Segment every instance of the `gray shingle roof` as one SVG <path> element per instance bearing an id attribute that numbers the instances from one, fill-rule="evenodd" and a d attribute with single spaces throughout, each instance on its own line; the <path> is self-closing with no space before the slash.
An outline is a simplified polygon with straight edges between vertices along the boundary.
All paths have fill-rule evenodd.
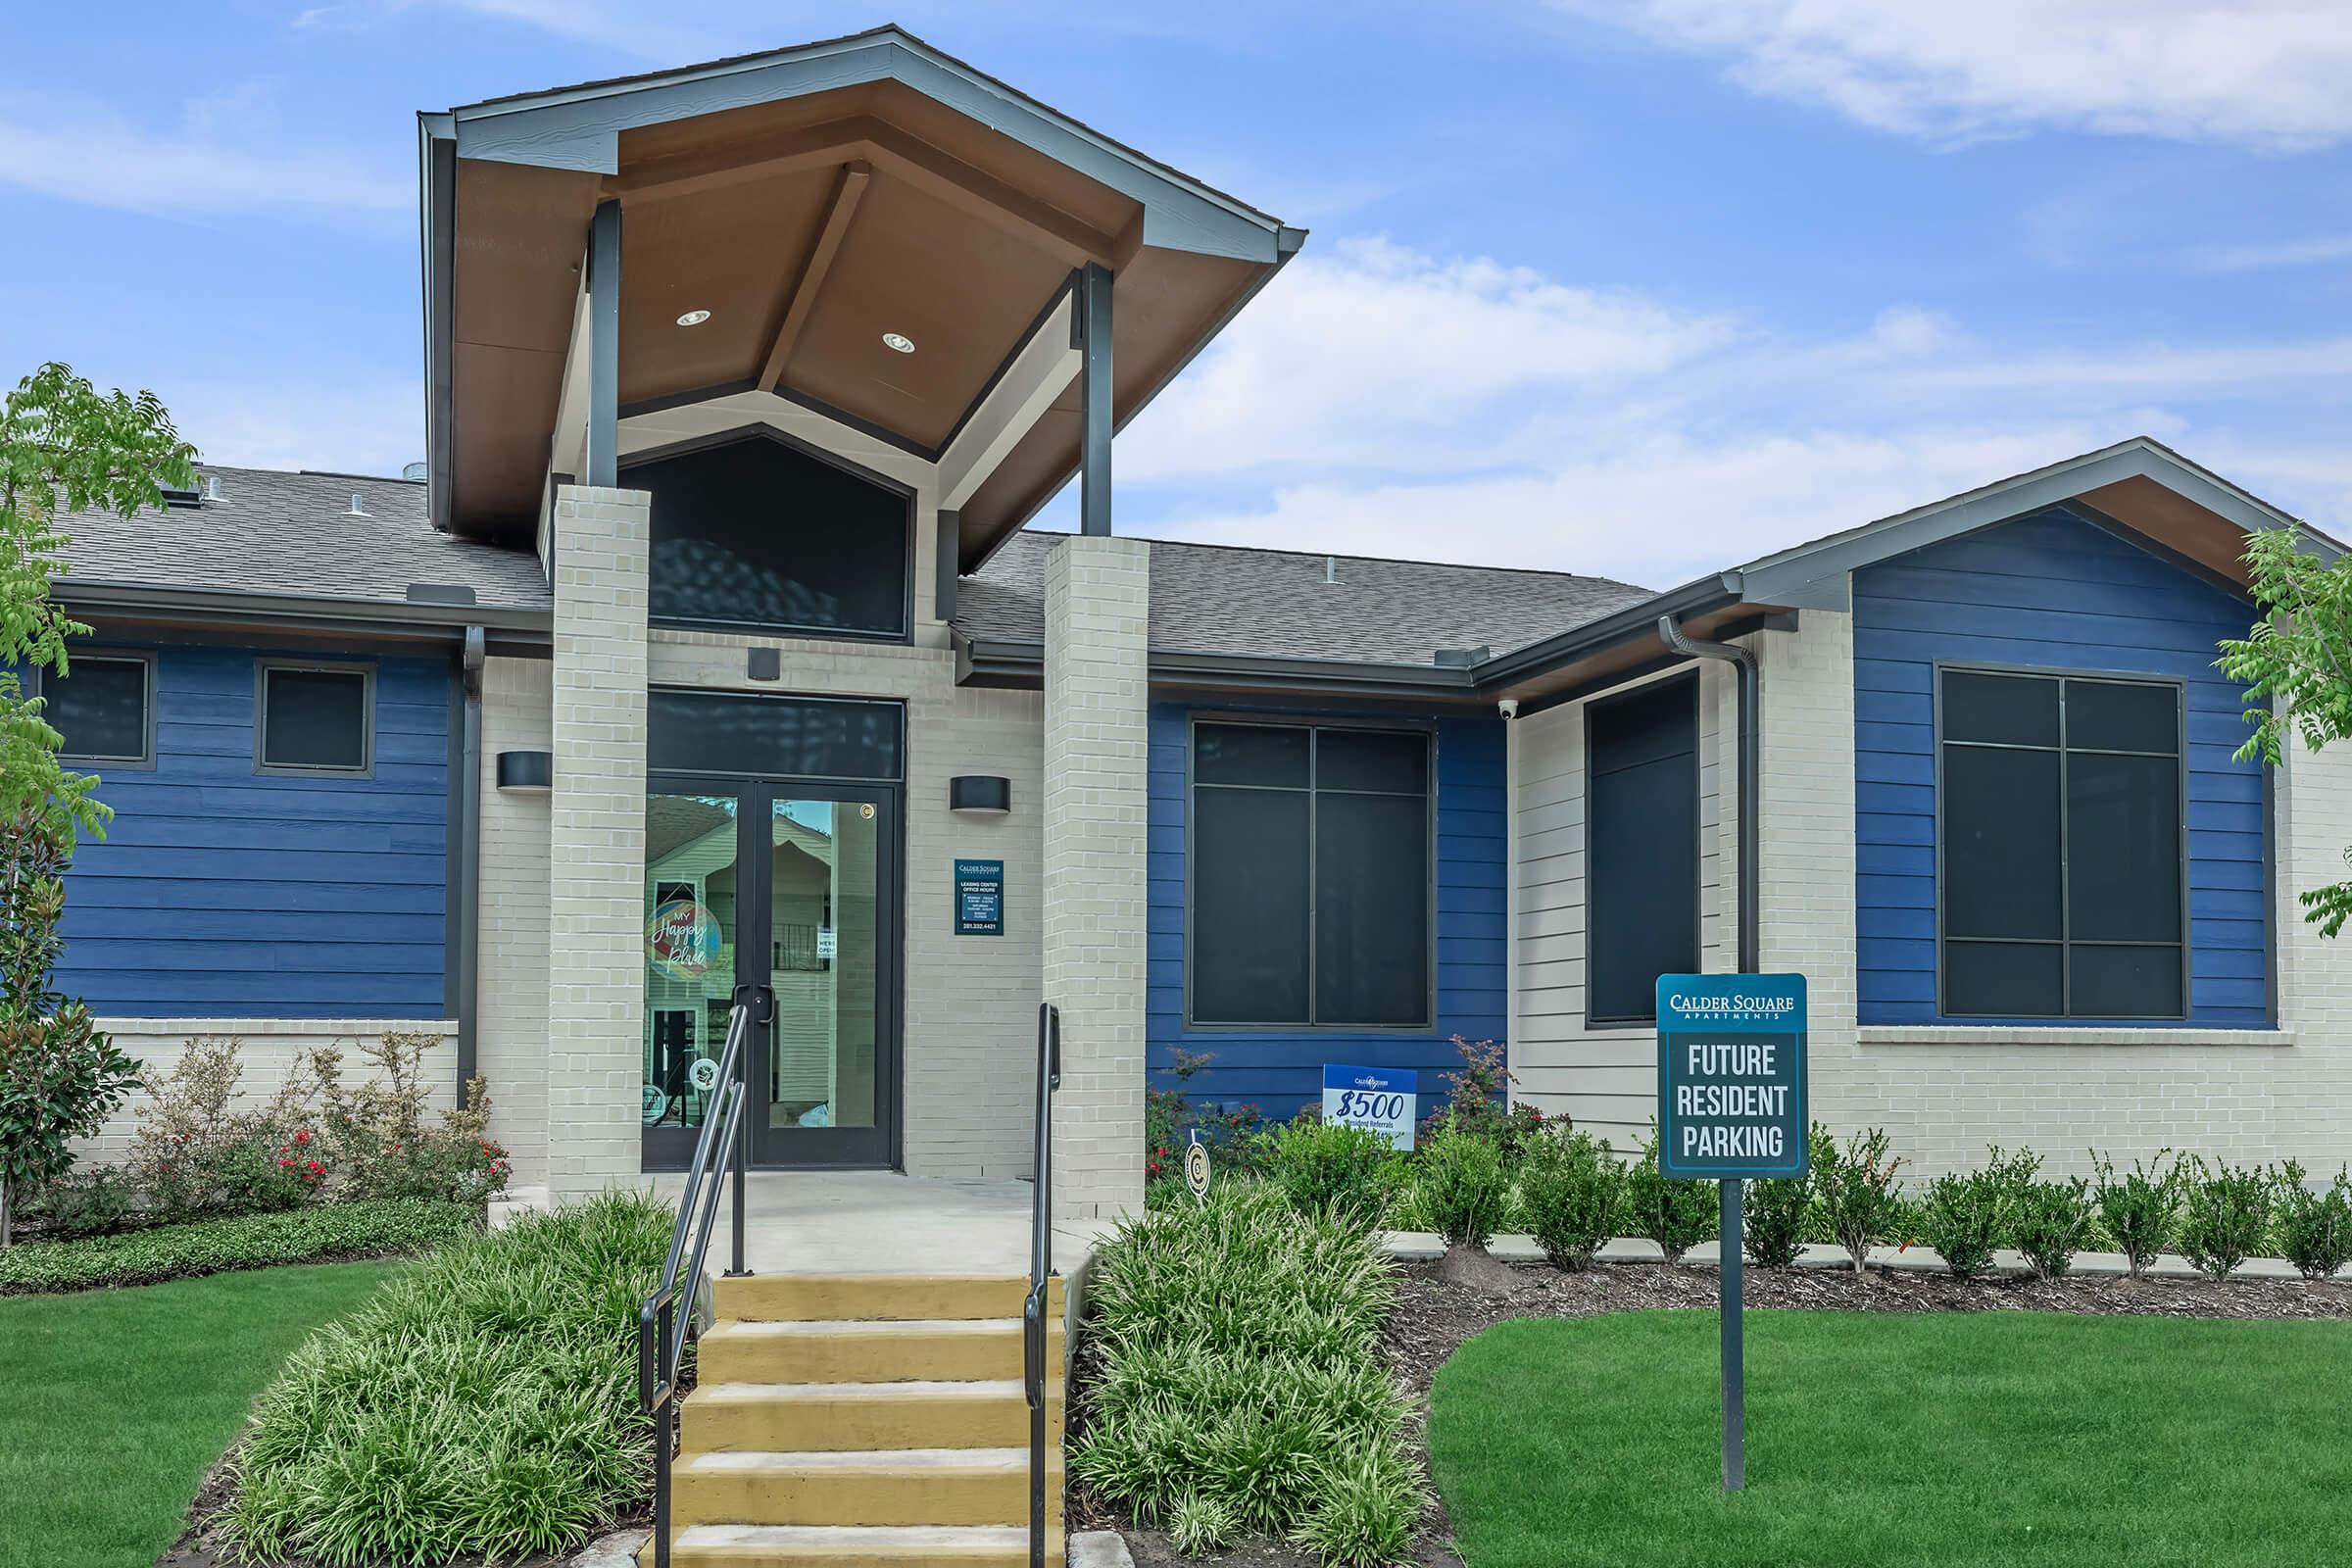
<path id="1" fill-rule="evenodd" d="M 433 530 L 426 517 L 424 484 L 408 480 L 202 466 L 199 474 L 220 479 L 220 501 L 141 513 L 128 520 L 104 513 L 62 514 L 58 523 L 69 536 L 67 586 L 111 585 L 292 594 L 359 602 L 402 604 L 411 582 L 471 587 L 481 607 L 545 611 L 553 601 L 535 554 L 457 539 Z M 355 492 L 368 516 L 348 514 Z"/>
<path id="2" fill-rule="evenodd" d="M 1152 546 L 1149 645 L 1158 651 L 1429 665 L 1438 650 L 1485 645 L 1498 656 L 1653 596 L 1649 590 L 1607 579 L 1551 572 L 1156 541 Z M 1042 641 L 1045 561 L 1054 535 L 1025 531 L 1012 537 L 982 569 L 959 585 L 956 624 L 971 636 Z"/>

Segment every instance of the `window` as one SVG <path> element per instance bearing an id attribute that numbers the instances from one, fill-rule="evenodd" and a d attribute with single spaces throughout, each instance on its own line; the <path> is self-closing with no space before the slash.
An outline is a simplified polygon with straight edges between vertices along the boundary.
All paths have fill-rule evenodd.
<path id="1" fill-rule="evenodd" d="M 905 638 L 909 628 L 912 505 L 910 493 L 856 472 L 768 431 L 750 431 L 711 444 L 647 457 L 627 465 L 626 483 L 650 491 L 649 613 L 655 620 L 865 637 Z"/>
<path id="2" fill-rule="evenodd" d="M 2186 1014 L 2181 690 L 2169 682 L 1946 668 L 1938 670 L 1937 738 L 1941 1009 L 1947 1016 L 2179 1018 Z"/>
<path id="3" fill-rule="evenodd" d="M 148 655 L 73 655 L 67 676 L 49 670 L 42 675 L 40 693 L 45 700 L 43 718 L 63 736 L 62 759 L 73 763 L 102 763 L 142 767 L 154 765 L 154 660 Z"/>
<path id="4" fill-rule="evenodd" d="M 266 663 L 259 667 L 257 758 L 261 771 L 305 774 L 366 774 L 372 770 L 372 670 L 359 666 Z"/>
<path id="5" fill-rule="evenodd" d="M 1698 967 L 1698 786 L 1696 675 L 1685 675 L 1587 707 L 1587 1024 L 1639 1024 L 1655 1019 L 1656 979 L 1662 973 L 1694 973 Z"/>
<path id="6" fill-rule="evenodd" d="M 1202 721 L 1194 727 L 1188 932 L 1191 1022 L 1198 1024 L 1427 1029 L 1432 1020 L 1430 739 L 1426 732 Z"/>

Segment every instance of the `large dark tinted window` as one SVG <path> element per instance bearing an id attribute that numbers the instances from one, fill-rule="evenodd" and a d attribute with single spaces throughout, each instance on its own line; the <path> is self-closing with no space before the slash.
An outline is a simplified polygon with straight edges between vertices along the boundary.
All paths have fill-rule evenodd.
<path id="1" fill-rule="evenodd" d="M 1196 1023 L 1425 1028 L 1430 1022 L 1430 745 L 1426 734 L 1356 728 L 1200 723 L 1194 730 L 1191 863 L 1191 1018 Z"/>
<path id="2" fill-rule="evenodd" d="M 367 669 L 265 665 L 260 670 L 260 733 L 256 749 L 263 768 L 300 772 L 367 772 L 371 765 L 371 674 Z"/>
<path id="3" fill-rule="evenodd" d="M 1587 893 L 1588 956 L 1587 1011 L 1590 1024 L 1637 1023 L 1654 1019 L 1657 976 L 1693 972 L 1698 968 L 1698 820 L 1697 680 L 1686 675 L 1625 696 L 1594 703 L 1588 708 Z"/>
<path id="4" fill-rule="evenodd" d="M 72 658 L 68 676 L 49 671 L 42 675 L 43 718 L 63 736 L 62 756 L 70 761 L 145 764 L 153 762 L 151 713 L 153 662 L 146 658 L 79 654 Z"/>
<path id="5" fill-rule="evenodd" d="M 2180 1017 L 2185 1015 L 2180 696 L 2170 683 L 1946 669 L 1939 676 L 1942 1011 L 1953 1016 L 2082 1017 Z"/>
<path id="6" fill-rule="evenodd" d="M 648 763 L 652 769 L 779 777 L 888 779 L 900 778 L 903 708 L 890 702 L 787 698 L 657 689 L 648 698 Z"/>
<path id="7" fill-rule="evenodd" d="M 624 482 L 651 492 L 649 609 L 654 619 L 871 636 L 906 634 L 910 533 L 908 497 L 769 436 L 754 433 L 734 441 L 630 465 Z"/>

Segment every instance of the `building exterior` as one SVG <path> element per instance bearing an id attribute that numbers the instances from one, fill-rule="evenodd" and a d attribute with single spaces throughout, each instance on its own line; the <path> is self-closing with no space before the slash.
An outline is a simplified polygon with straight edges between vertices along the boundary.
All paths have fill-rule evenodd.
<path id="1" fill-rule="evenodd" d="M 1649 983 L 1680 968 L 1801 968 L 1812 980 L 1815 1108 L 1835 1128 L 1883 1123 L 1925 1171 L 1971 1161 L 1986 1142 L 2340 1161 L 2352 1153 L 2352 961 L 2300 921 L 2296 893 L 2336 877 L 2352 834 L 2352 756 L 2300 754 L 2274 774 L 2232 760 L 2244 724 L 2212 644 L 2245 627 L 2242 538 L 2289 519 L 2162 446 L 2137 438 L 1889 519 L 1823 518 L 1826 538 L 1663 593 L 1594 577 L 1143 541 L 1116 530 L 1109 440 L 1297 252 L 1300 233 L 888 28 L 815 46 L 420 116 L 429 449 L 412 480 L 205 468 L 202 488 L 139 518 L 76 517 L 60 598 L 98 630 L 48 693 L 57 724 L 119 816 L 73 871 L 63 985 L 150 1061 L 196 1034 L 240 1034 L 264 1067 L 306 1044 L 395 1027 L 438 1034 L 441 1081 L 483 1076 L 520 1183 L 576 1193 L 684 1163 L 736 986 L 771 986 L 779 1017 L 754 1044 L 754 1160 L 1003 1179 L 1027 1170 L 1037 1004 L 1062 1009 L 1055 1194 L 1075 1219 L 1140 1202 L 1144 1089 L 1183 1052 L 1211 1055 L 1192 1093 L 1283 1115 L 1316 1097 L 1325 1063 L 1416 1069 L 1433 1093 L 1459 1038 L 1507 1042 L 1518 1096 L 1628 1140 L 1645 1125 L 1655 1076 Z M 1074 477 L 1082 533 L 1021 527 Z"/>

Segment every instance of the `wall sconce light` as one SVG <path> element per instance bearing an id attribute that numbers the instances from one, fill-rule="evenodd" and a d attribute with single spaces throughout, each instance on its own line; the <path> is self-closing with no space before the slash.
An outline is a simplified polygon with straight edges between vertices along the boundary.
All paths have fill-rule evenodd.
<path id="1" fill-rule="evenodd" d="M 952 777 L 950 804 L 952 810 L 962 812 L 991 813 L 1007 813 L 1010 806 L 1009 780 L 1002 776 L 964 775 Z"/>
<path id="2" fill-rule="evenodd" d="M 544 793 L 552 789 L 552 753 L 545 751 L 507 751 L 498 754 L 496 768 L 497 788 L 502 791 Z"/>

